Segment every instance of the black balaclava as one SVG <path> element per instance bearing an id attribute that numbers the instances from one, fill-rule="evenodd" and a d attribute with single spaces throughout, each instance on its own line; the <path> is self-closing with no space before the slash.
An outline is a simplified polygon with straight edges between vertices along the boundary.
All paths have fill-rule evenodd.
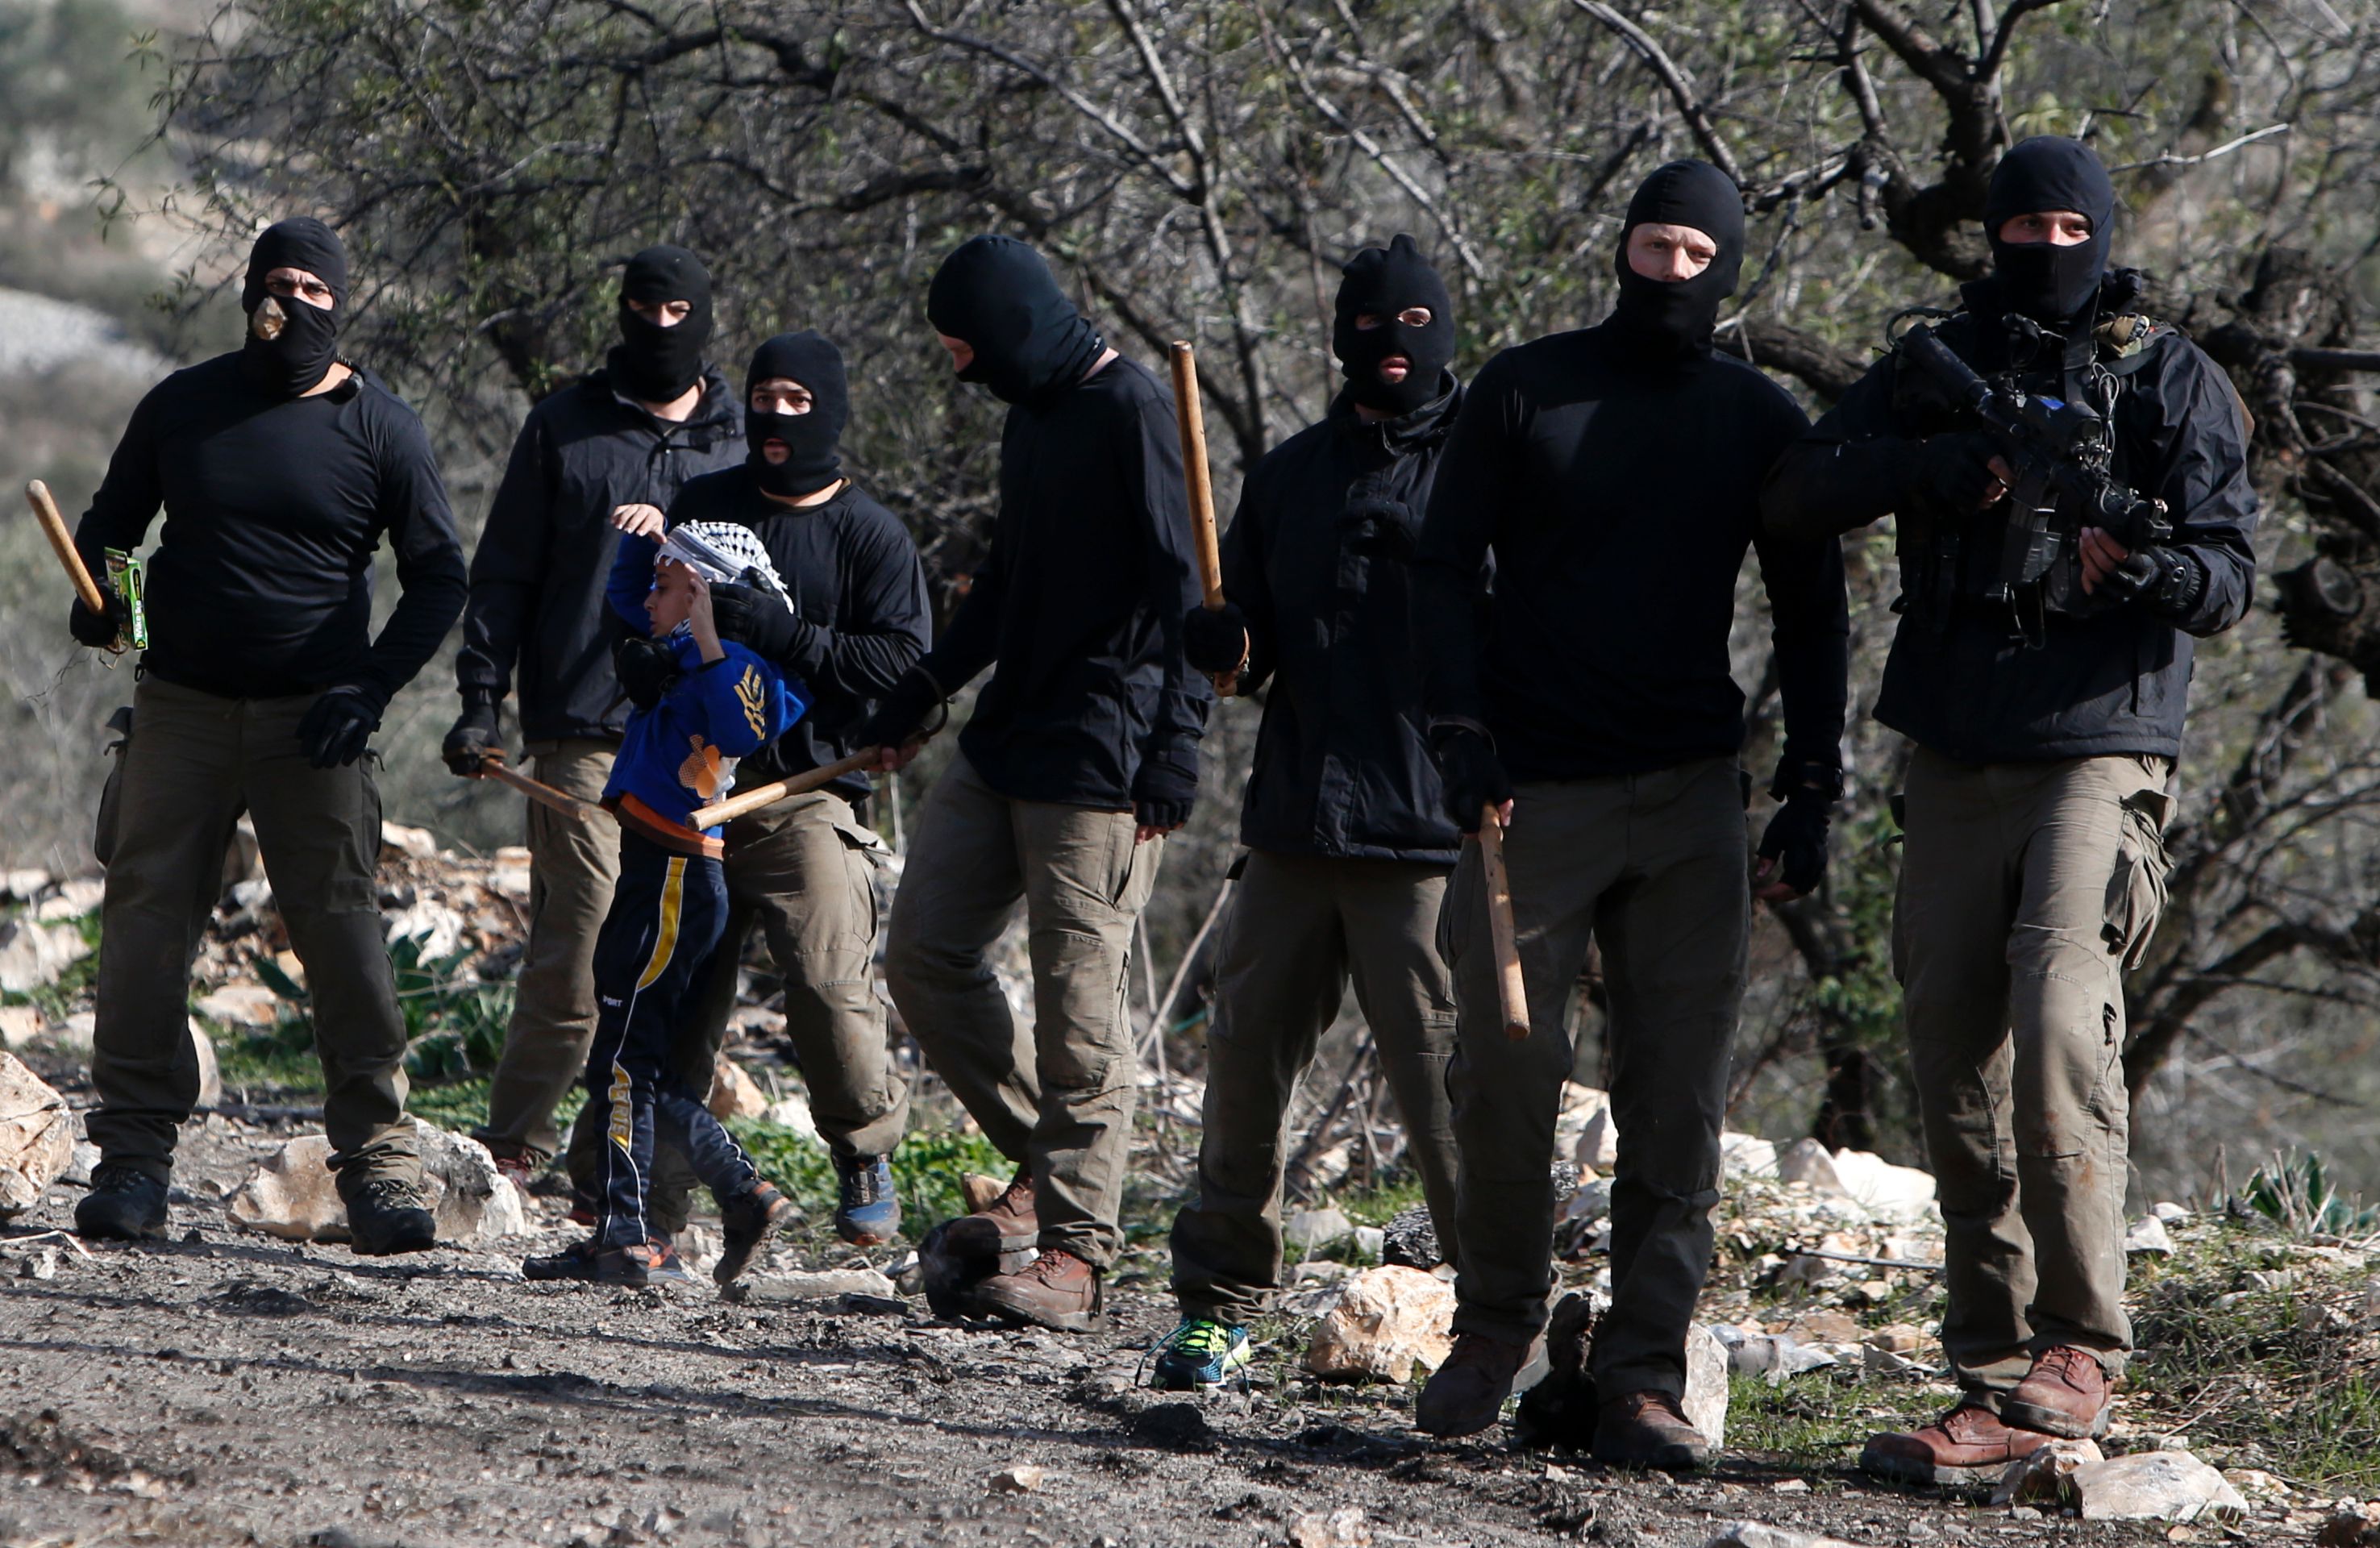
<path id="1" fill-rule="evenodd" d="M 749 452 L 747 462 L 760 488 L 772 494 L 795 497 L 820 491 L 839 478 L 839 439 L 848 421 L 847 384 L 843 358 L 835 346 L 815 331 L 775 335 L 754 352 L 746 379 L 746 431 Z M 808 413 L 759 412 L 751 408 L 751 391 L 759 383 L 778 378 L 791 379 L 809 390 L 813 402 Z M 763 443 L 772 439 L 783 443 L 790 455 L 784 462 L 771 465 L 763 455 Z"/>
<path id="2" fill-rule="evenodd" d="M 704 352 L 712 326 L 711 286 L 707 270 L 696 255 L 681 248 L 660 244 L 631 256 L 624 266 L 618 323 L 624 342 L 611 350 L 606 360 L 613 382 L 638 402 L 662 404 L 675 400 L 701 381 Z M 689 303 L 688 314 L 674 326 L 662 326 L 638 314 L 629 302 L 664 303 L 674 300 Z"/>
<path id="3" fill-rule="evenodd" d="M 1040 255 L 1028 246 L 1004 236 L 984 235 L 969 239 L 943 261 L 930 283 L 927 303 L 928 319 L 939 333 L 968 343 L 975 356 L 958 378 L 983 385 L 1012 406 L 1029 403 L 1078 383 L 1105 350 L 1104 339 L 1064 296 Z"/>
<path id="4" fill-rule="evenodd" d="M 250 319 L 242 354 L 242 369 L 252 384 L 274 396 L 298 398 L 320 383 L 334 360 L 336 336 L 348 298 L 348 277 L 344 247 L 336 234 L 319 219 L 305 215 L 275 223 L 260 235 L 253 247 L 244 281 L 240 304 Z M 298 298 L 283 300 L 265 290 L 267 273 L 284 266 L 306 271 L 327 285 L 334 294 L 334 306 L 326 311 Z"/>
<path id="5" fill-rule="evenodd" d="M 1332 343 L 1354 401 L 1370 408 L 1400 416 L 1413 412 L 1440 395 L 1443 374 L 1453 360 L 1458 338 L 1451 299 L 1441 277 L 1421 254 L 1410 235 L 1399 234 L 1386 250 L 1372 248 L 1361 250 L 1346 264 L 1336 299 Z M 1403 381 L 1393 385 L 1379 378 L 1379 362 L 1393 355 L 1405 356 L 1410 367 Z M 1429 309 L 1433 321 L 1417 329 L 1397 321 L 1397 313 L 1416 306 Z M 1375 315 L 1379 325 L 1366 331 L 1355 326 L 1358 314 Z"/>
<path id="6" fill-rule="evenodd" d="M 1983 219 L 2001 294 L 2010 309 L 2051 328 L 2066 328 L 2091 310 L 2107 264 L 2116 198 L 2108 174 L 2094 151 L 2077 140 L 2059 137 L 2036 137 L 2021 142 L 2005 153 L 1991 176 Z M 2070 210 L 2085 215 L 2091 223 L 2091 238 L 2082 244 L 2004 243 L 1998 232 L 2014 215 Z"/>
<path id="7" fill-rule="evenodd" d="M 1708 352 L 1722 301 L 1736 290 L 1745 242 L 1742 195 L 1735 182 L 1714 165 L 1696 160 L 1680 160 L 1659 167 L 1639 187 L 1629 205 L 1614 259 L 1620 295 L 1613 316 L 1615 323 L 1651 355 L 1690 355 Z M 1626 250 L 1633 228 L 1648 224 L 1678 225 L 1700 230 L 1714 241 L 1718 251 L 1706 268 L 1689 279 L 1671 283 L 1646 278 L 1631 268 Z"/>

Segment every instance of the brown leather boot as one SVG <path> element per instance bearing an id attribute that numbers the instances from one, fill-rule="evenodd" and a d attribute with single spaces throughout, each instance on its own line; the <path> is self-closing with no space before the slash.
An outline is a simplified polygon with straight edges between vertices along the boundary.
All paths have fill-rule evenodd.
<path id="1" fill-rule="evenodd" d="M 1622 1395 L 1600 1404 L 1592 1454 L 1595 1459 L 1609 1466 L 1654 1469 L 1673 1472 L 1694 1470 L 1707 1463 L 1709 1444 L 1683 1415 L 1679 1400 L 1666 1392 L 1650 1390 Z"/>
<path id="2" fill-rule="evenodd" d="M 992 1276 L 975 1287 L 974 1301 L 981 1310 L 1058 1331 L 1098 1332 L 1106 1328 L 1101 1274 L 1084 1260 L 1062 1249 L 1047 1249 L 1022 1271 Z"/>
<path id="3" fill-rule="evenodd" d="M 1861 1454 L 1860 1468 L 1872 1476 L 1911 1483 L 1955 1484 L 1995 1481 L 2009 1464 L 2049 1444 L 2051 1437 L 2035 1432 L 2010 1428 L 1987 1408 L 1963 1402 L 1934 1423 L 1912 1432 L 1879 1434 L 1871 1438 Z"/>
<path id="4" fill-rule="evenodd" d="M 2091 1350 L 2072 1346 L 2054 1346 L 2037 1356 L 2029 1373 L 2002 1402 L 1999 1417 L 2011 1427 L 2064 1438 L 2095 1438 L 2106 1434 L 2111 1419 L 2110 1381 L 2097 1358 Z"/>
<path id="5" fill-rule="evenodd" d="M 1495 1425 L 1519 1372 L 1529 1363 L 1539 1345 L 1514 1344 L 1478 1333 L 1458 1334 L 1449 1357 L 1430 1377 L 1415 1404 L 1415 1424 L 1427 1433 L 1444 1438 L 1468 1437 Z"/>
<path id="6" fill-rule="evenodd" d="M 1028 1168 L 1020 1168 L 1005 1190 L 985 1209 L 950 1222 L 943 1237 L 943 1250 L 953 1256 L 989 1258 L 1011 1253 L 1020 1256 L 1002 1264 L 1002 1270 L 1020 1271 L 1030 1262 L 1023 1257 L 1038 1245 L 1039 1231 L 1034 1199 L 1034 1181 Z"/>

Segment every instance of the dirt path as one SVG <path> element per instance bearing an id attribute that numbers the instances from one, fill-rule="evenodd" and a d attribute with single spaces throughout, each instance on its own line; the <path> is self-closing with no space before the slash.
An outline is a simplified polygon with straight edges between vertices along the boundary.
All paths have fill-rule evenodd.
<path id="1" fill-rule="evenodd" d="M 727 1304 L 701 1288 L 638 1291 L 518 1283 L 513 1259 L 450 1250 L 389 1262 L 232 1233 L 204 1195 L 244 1164 L 252 1144 L 219 1119 L 185 1154 L 170 1245 L 57 1252 L 52 1278 L 10 1278 L 0 1298 L 0 1544 L 1257 1544 L 1336 1542 L 1315 1518 L 1355 1508 L 1374 1542 L 1703 1545 L 1723 1521 L 1746 1518 L 1870 1544 L 2148 1541 L 2144 1533 L 2021 1521 L 1942 1501 L 1865 1490 L 1846 1475 L 1808 1481 L 1746 1460 L 1685 1483 L 1614 1477 L 1576 1457 L 1427 1443 L 1408 1427 L 1410 1394 L 1283 1387 L 1183 1402 L 1135 1387 L 1141 1347 L 1171 1323 L 1171 1304 L 1146 1291 L 1123 1295 L 1113 1334 L 1080 1338 L 939 1325 L 922 1312 Z M 66 1218 L 56 1201 L 15 1224 L 0 1252 L 38 1274 L 44 1244 L 11 1245 Z M 1044 1469 L 1036 1490 L 998 1493 L 994 1476 L 1017 1466 Z"/>

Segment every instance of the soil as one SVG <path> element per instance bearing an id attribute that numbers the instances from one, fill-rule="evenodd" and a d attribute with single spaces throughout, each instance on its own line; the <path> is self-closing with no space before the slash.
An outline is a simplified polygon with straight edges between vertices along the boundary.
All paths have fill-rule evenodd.
<path id="1" fill-rule="evenodd" d="M 1742 1457 L 1683 1482 L 1612 1474 L 1576 1456 L 1518 1451 L 1502 1430 L 1476 1444 L 1431 1443 L 1411 1429 L 1409 1389 L 1321 1389 L 1301 1382 L 1188 1399 L 1135 1385 L 1143 1347 L 1172 1324 L 1160 1272 L 1114 1296 L 1111 1333 L 1070 1336 L 937 1323 L 919 1301 L 736 1305 L 701 1286 L 644 1291 L 520 1283 L 516 1257 L 452 1249 L 385 1261 L 231 1231 L 216 1201 L 275 1137 L 216 1116 L 187 1130 L 169 1240 L 137 1248 L 28 1239 L 67 1224 L 78 1188 L 62 1185 L 0 1240 L 11 1278 L 0 1294 L 0 1544 L 1043 1544 L 1596 1543 L 1702 1547 L 1724 1522 L 1747 1518 L 1871 1545 L 2164 1541 L 2163 1531 L 2013 1518 L 1937 1494 L 1877 1490 L 1846 1470 L 1815 1475 Z M 557 1203 L 546 1201 L 547 1232 L 520 1249 L 549 1249 L 568 1238 Z M 1354 1508 L 1370 1536 L 1333 1536 L 1323 1518 Z"/>

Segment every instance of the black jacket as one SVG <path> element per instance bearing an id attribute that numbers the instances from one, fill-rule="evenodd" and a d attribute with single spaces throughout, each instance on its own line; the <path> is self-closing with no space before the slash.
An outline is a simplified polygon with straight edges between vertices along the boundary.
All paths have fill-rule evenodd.
<path id="1" fill-rule="evenodd" d="M 2246 437 L 2236 399 L 2218 367 L 2178 333 L 2157 329 L 2123 373 L 2113 416 L 2114 476 L 2138 492 L 2167 501 L 2177 547 L 2203 567 L 2207 583 L 2188 617 L 2163 619 L 2138 603 L 2086 617 L 2050 615 L 2042 649 L 2028 649 L 2013 638 L 2007 616 L 1959 605 L 1941 617 L 1900 600 L 1901 616 L 1875 711 L 1877 720 L 1937 752 L 1971 764 L 2125 753 L 2180 755 L 2193 640 L 2236 624 L 2252 602 L 2256 501 L 2247 475 Z M 1772 530 L 1815 536 L 1849 530 L 1888 513 L 1892 479 L 1879 474 L 1912 438 L 1961 426 L 1896 384 L 1900 355 L 1878 361 L 1777 466 L 1763 503 Z M 1973 311 L 1946 322 L 1940 336 L 1961 357 L 1992 369 Z M 1979 517 L 1969 553 L 1998 554 L 1999 516 Z"/>
<path id="2" fill-rule="evenodd" d="M 898 518 L 853 484 L 816 507 L 790 508 L 760 493 L 747 467 L 740 465 L 688 481 L 668 510 L 670 523 L 725 521 L 744 525 L 758 535 L 791 594 L 798 620 L 792 647 L 776 664 L 806 684 L 814 702 L 788 732 L 740 762 L 736 781 L 746 788 L 833 762 L 857 750 L 849 737 L 876 698 L 897 682 L 926 653 L 933 629 L 928 589 L 915 544 Z M 651 539 L 626 539 L 621 542 L 613 593 L 614 610 L 633 625 L 642 621 L 642 598 L 650 585 L 656 546 Z M 871 794 L 870 777 L 849 775 L 829 787 L 856 801 Z"/>
<path id="3" fill-rule="evenodd" d="M 663 421 L 619 395 L 601 369 L 537 403 L 526 419 L 495 495 L 470 568 L 470 594 L 455 676 L 464 699 L 498 701 L 515 688 L 522 737 L 528 740 L 619 737 L 627 712 L 613 671 L 610 648 L 617 633 L 603 602 L 618 537 L 610 515 L 621 504 L 649 504 L 666 511 L 688 479 L 742 462 L 747 456 L 737 399 L 716 367 L 706 367 L 700 403 L 685 423 Z"/>
<path id="4" fill-rule="evenodd" d="M 1008 798 L 1125 811 L 1143 756 L 1162 744 L 1179 750 L 1202 736 L 1213 689 L 1182 657 L 1179 627 L 1188 608 L 1199 600 L 1178 433 L 1170 390 L 1143 366 L 1121 357 L 1076 385 L 1010 409 L 1002 436 L 999 512 L 989 554 L 952 621 L 923 664 L 948 694 L 993 667 L 960 737 L 960 748 L 989 786 Z"/>
<path id="5" fill-rule="evenodd" d="M 75 540 L 91 573 L 103 576 L 103 549 L 136 550 L 162 505 L 167 518 L 145 571 L 150 645 L 140 664 L 164 681 L 228 698 L 285 697 L 343 684 L 366 684 L 391 697 L 427 663 L 464 603 L 465 562 L 439 474 L 419 419 L 370 375 L 360 371 L 330 393 L 287 400 L 258 390 L 233 352 L 176 372 L 150 391 L 135 409 Z M 376 640 L 371 634 L 373 557 L 385 532 L 395 557 L 401 594 Z"/>
<path id="6" fill-rule="evenodd" d="M 1351 500 L 1375 498 L 1402 503 L 1419 518 L 1463 394 L 1450 375 L 1447 394 L 1401 420 L 1366 422 L 1342 391 L 1325 419 L 1268 452 L 1248 472 L 1238 512 L 1220 546 L 1225 594 L 1247 617 L 1251 650 L 1241 689 L 1250 693 L 1270 680 L 1245 802 L 1240 837 L 1250 847 L 1289 854 L 1453 863 L 1461 836 L 1442 810 L 1439 781 L 1427 747 L 1406 566 L 1398 557 L 1350 552 L 1349 541 L 1362 530 L 1343 519 Z"/>
<path id="7" fill-rule="evenodd" d="M 1750 365 L 1706 353 L 1650 365 L 1611 323 L 1514 347 L 1495 357 L 1472 384 L 1437 478 L 1415 568 L 1417 628 L 1430 717 L 1483 723 L 1514 780 L 1557 780 L 1650 772 L 1738 752 L 1744 737 L 1743 696 L 1730 676 L 1730 638 L 1744 553 L 1755 547 L 1772 616 L 1790 764 L 1838 769 L 1846 701 L 1848 613 L 1839 542 L 1791 540 L 1759 531 L 1758 494 L 1770 464 L 1807 423 L 1791 397 Z M 1493 551 L 1495 587 L 1481 627 L 1478 591 L 1483 555 Z"/>

